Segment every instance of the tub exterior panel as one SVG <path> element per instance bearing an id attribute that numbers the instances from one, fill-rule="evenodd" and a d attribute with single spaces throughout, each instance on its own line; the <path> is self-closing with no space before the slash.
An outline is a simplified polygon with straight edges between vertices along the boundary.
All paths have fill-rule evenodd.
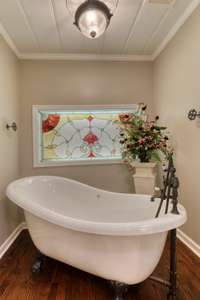
<path id="1" fill-rule="evenodd" d="M 130 284 L 136 284 L 145 280 L 151 275 L 159 261 L 166 241 L 167 232 L 138 236 L 119 236 L 101 235 L 86 233 L 64 228 L 43 220 L 32 214 L 25 212 L 25 216 L 30 234 L 35 245 L 42 253 L 48 256 L 92 274 L 102 277 L 109 280 L 114 280 Z"/>

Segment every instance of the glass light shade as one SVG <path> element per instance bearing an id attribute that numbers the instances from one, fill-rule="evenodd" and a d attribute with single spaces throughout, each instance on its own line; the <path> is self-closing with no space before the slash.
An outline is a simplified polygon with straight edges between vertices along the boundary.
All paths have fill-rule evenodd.
<path id="1" fill-rule="evenodd" d="M 66 0 L 68 10 L 74 19 L 74 23 L 81 32 L 85 36 L 92 39 L 100 37 L 105 31 L 109 25 L 114 12 L 117 6 L 119 0 Z"/>
<path id="2" fill-rule="evenodd" d="M 66 0 L 66 5 L 69 12 L 72 17 L 74 18 L 75 14 L 78 9 L 86 0 Z M 112 15 L 115 11 L 118 5 L 119 0 L 99 0 L 99 1 L 104 3 L 109 9 Z"/>
<path id="3" fill-rule="evenodd" d="M 98 9 L 87 9 L 89 10 L 85 10 L 80 16 L 78 22 L 78 26 L 81 32 L 87 37 L 92 39 L 100 37 L 105 31 L 109 23 L 109 19 L 107 17 L 104 13 L 104 12 Z"/>

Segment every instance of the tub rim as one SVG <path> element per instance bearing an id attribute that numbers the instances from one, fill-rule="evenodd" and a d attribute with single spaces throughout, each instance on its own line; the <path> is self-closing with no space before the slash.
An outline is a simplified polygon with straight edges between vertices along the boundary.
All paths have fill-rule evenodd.
<path id="1" fill-rule="evenodd" d="M 6 194 L 9 199 L 24 210 L 46 221 L 65 228 L 81 232 L 95 234 L 117 236 L 125 236 L 146 235 L 159 233 L 167 231 L 179 227 L 185 223 L 187 219 L 187 214 L 185 208 L 180 204 L 178 204 L 179 215 L 177 215 L 170 213 L 167 214 L 158 218 L 152 218 L 140 221 L 134 222 L 99 222 L 91 221 L 80 219 L 76 219 L 53 211 L 39 204 L 32 201 L 27 201 L 27 198 L 17 195 L 15 189 L 15 185 L 24 181 L 32 179 L 47 178 L 63 180 L 75 182 L 88 188 L 96 189 L 94 190 L 99 191 L 105 191 L 79 182 L 74 180 L 63 177 L 57 176 L 32 176 L 28 177 L 24 177 L 14 181 L 9 184 L 6 190 Z M 113 194 L 120 194 L 124 195 L 124 193 L 118 193 L 106 191 L 107 192 Z M 143 195 L 144 196 L 149 197 L 149 202 L 151 196 Z M 128 195 L 133 195 L 131 194 L 125 194 Z"/>

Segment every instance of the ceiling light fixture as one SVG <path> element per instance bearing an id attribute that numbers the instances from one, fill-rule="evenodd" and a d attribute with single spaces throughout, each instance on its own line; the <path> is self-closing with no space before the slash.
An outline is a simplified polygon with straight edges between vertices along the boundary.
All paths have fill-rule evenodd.
<path id="1" fill-rule="evenodd" d="M 105 32 L 108 27 L 110 23 L 111 18 L 118 4 L 118 0 L 90 0 L 82 1 L 70 0 L 66 0 L 68 9 L 70 13 L 74 19 L 74 24 L 81 32 L 85 36 L 89 38 L 94 39 L 99 37 Z"/>

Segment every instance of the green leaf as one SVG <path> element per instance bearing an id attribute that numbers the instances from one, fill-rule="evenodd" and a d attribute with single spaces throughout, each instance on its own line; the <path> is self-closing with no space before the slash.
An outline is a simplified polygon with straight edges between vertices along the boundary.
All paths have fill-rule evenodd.
<path id="1" fill-rule="evenodd" d="M 161 162 L 160 156 L 159 155 L 157 151 L 152 151 L 151 155 L 151 159 L 157 161 Z"/>

